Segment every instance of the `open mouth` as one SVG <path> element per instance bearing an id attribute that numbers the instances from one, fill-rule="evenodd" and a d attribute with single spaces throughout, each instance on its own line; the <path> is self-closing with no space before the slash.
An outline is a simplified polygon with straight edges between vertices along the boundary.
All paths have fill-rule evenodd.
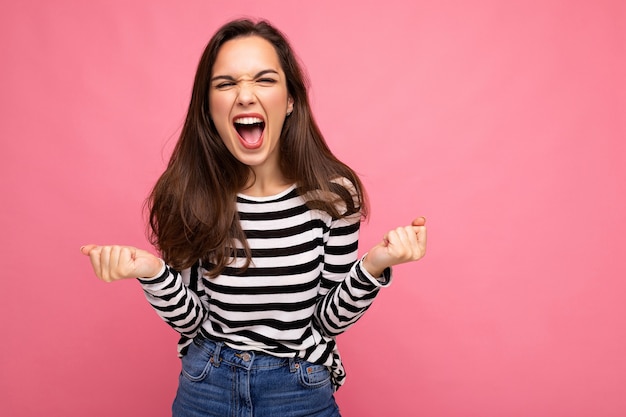
<path id="1" fill-rule="evenodd" d="M 238 134 L 244 145 L 244 146 L 252 148 L 260 146 L 263 136 L 263 132 L 265 128 L 265 122 L 260 117 L 241 117 L 234 120 L 234 126 Z"/>

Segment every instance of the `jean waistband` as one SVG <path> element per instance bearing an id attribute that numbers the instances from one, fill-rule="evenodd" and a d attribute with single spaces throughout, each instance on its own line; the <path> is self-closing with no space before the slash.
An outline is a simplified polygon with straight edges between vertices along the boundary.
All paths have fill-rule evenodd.
<path id="1" fill-rule="evenodd" d="M 212 356 L 210 360 L 213 365 L 218 367 L 225 363 L 229 365 L 244 368 L 249 370 L 254 369 L 269 369 L 278 368 L 286 366 L 290 368 L 291 372 L 297 371 L 301 365 L 302 360 L 297 358 L 278 357 L 263 352 L 251 350 L 242 350 L 231 348 L 223 342 L 213 340 L 201 332 L 195 337 L 193 342 L 206 352 Z"/>

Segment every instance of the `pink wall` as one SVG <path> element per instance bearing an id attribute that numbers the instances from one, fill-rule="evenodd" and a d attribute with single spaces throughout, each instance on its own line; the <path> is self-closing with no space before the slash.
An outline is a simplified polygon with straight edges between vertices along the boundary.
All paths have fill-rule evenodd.
<path id="1" fill-rule="evenodd" d="M 146 246 L 140 208 L 145 195 L 163 168 L 184 115 L 197 59 L 212 32 L 227 19 L 244 15 L 267 17 L 289 35 L 313 81 L 312 100 L 318 119 L 334 151 L 361 173 L 370 193 L 374 213 L 363 231 L 363 250 L 390 228 L 419 214 L 428 216 L 431 249 L 422 263 L 397 267 L 395 284 L 383 293 L 363 320 L 339 340 L 350 376 L 337 397 L 345 416 L 569 416 L 626 416 L 626 166 L 626 9 L 622 1 L 344 1 L 188 1 L 183 4 L 161 1 L 43 1 L 4 2 L 0 16 L 0 190 L 2 197 L 0 256 L 3 296 L 0 305 L 0 416 L 168 416 L 179 367 L 175 352 L 176 335 L 152 313 L 135 281 L 107 285 L 95 279 L 77 248 L 88 241 Z"/>

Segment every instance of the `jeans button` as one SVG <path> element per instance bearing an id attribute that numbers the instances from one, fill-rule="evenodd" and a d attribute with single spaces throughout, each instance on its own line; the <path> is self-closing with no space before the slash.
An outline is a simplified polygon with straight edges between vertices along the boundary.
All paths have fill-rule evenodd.
<path id="1" fill-rule="evenodd" d="M 251 356 L 248 352 L 244 352 L 241 356 L 242 359 L 246 362 L 250 361 L 251 357 Z"/>

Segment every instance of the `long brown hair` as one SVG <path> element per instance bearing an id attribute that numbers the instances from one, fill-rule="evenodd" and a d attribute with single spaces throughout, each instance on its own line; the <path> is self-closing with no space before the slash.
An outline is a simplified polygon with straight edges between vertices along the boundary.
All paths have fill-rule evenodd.
<path id="1" fill-rule="evenodd" d="M 179 270 L 190 267 L 200 259 L 208 269 L 208 275 L 216 277 L 232 259 L 237 241 L 241 242 L 249 265 L 251 256 L 245 235 L 240 225 L 236 205 L 236 196 L 248 181 L 252 171 L 234 157 L 225 146 L 210 118 L 209 105 L 209 89 L 212 69 L 221 46 L 227 41 L 244 36 L 258 36 L 268 41 L 274 46 L 286 78 L 288 91 L 294 102 L 293 112 L 285 120 L 280 139 L 280 165 L 285 177 L 296 183 L 300 194 L 307 197 L 307 203 L 311 208 L 323 210 L 337 219 L 359 212 L 365 217 L 367 213 L 367 204 L 362 184 L 355 172 L 335 157 L 328 147 L 312 115 L 307 92 L 308 83 L 288 42 L 282 33 L 265 21 L 236 20 L 223 25 L 210 40 L 202 55 L 196 73 L 188 112 L 180 136 L 167 167 L 155 185 L 147 201 L 149 212 L 150 239 L 170 266 Z M 334 179 L 345 178 L 353 185 L 352 191 L 342 187 Z"/>

